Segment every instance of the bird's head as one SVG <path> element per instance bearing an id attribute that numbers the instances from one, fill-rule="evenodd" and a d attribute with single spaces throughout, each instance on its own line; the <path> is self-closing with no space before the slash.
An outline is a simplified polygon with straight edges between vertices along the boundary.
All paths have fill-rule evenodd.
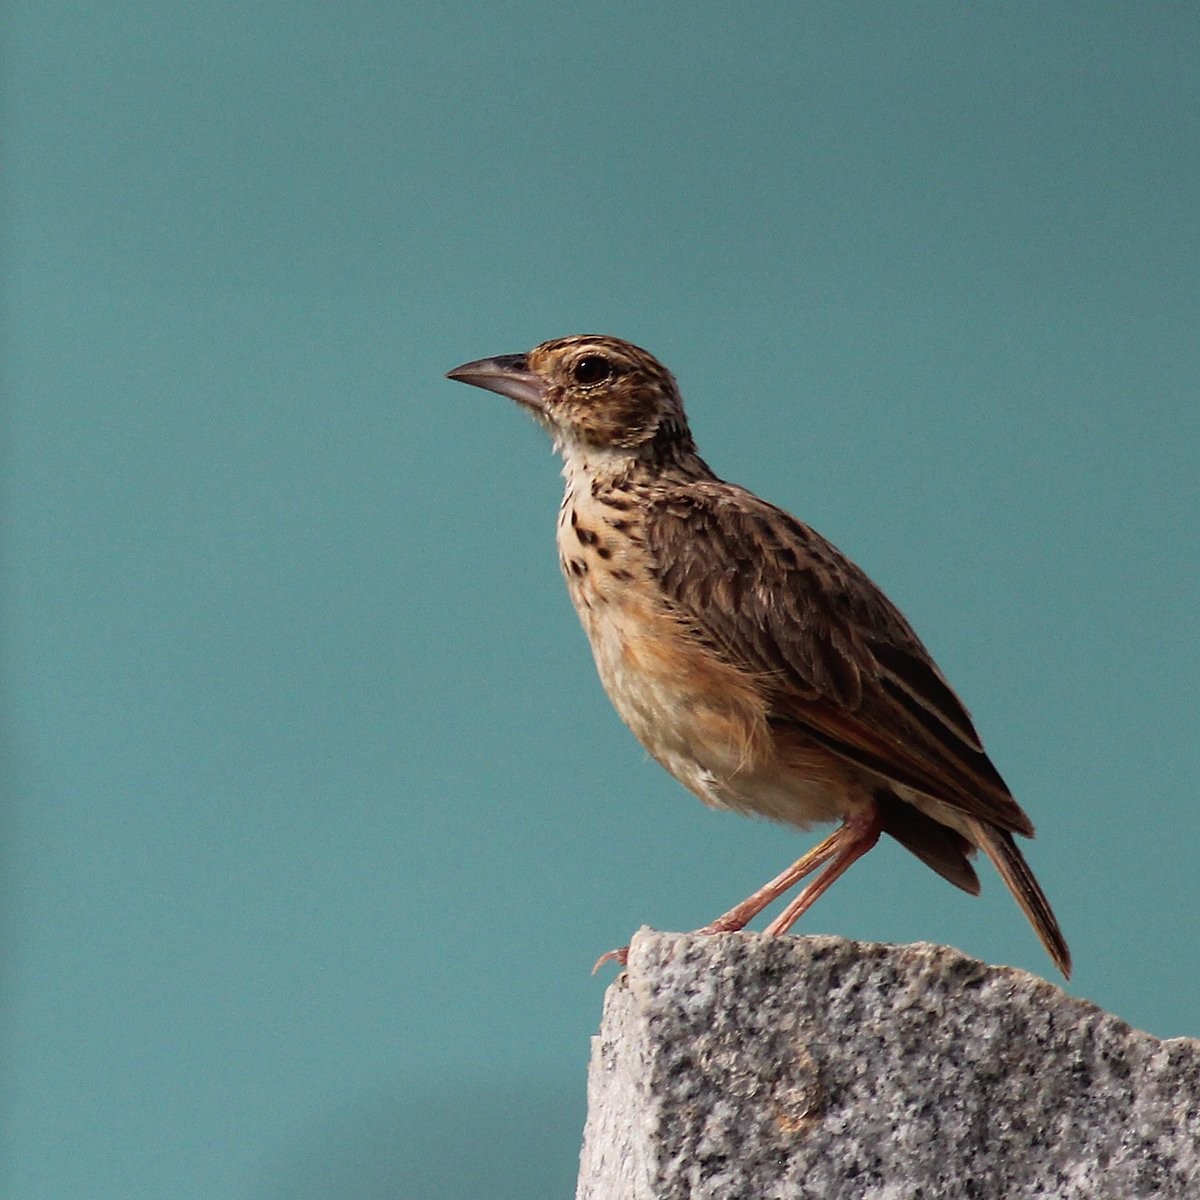
<path id="1" fill-rule="evenodd" d="M 650 354 L 628 342 L 613 337 L 585 335 L 551 340 L 524 354 L 501 356 L 467 363 L 449 372 L 447 377 L 508 396 L 530 411 L 547 429 L 563 457 L 594 452 L 621 457 L 667 455 L 694 450 L 677 385 L 671 374 Z"/>

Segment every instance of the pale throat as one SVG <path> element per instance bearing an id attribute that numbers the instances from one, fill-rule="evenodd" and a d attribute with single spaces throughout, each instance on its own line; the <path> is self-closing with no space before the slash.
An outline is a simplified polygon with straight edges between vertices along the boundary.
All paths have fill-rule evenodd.
<path id="1" fill-rule="evenodd" d="M 641 460 L 637 452 L 626 448 L 604 447 L 570 441 L 561 435 L 555 435 L 554 448 L 562 459 L 562 474 L 566 482 L 566 492 L 589 490 L 593 484 L 626 477 L 638 466 Z"/>

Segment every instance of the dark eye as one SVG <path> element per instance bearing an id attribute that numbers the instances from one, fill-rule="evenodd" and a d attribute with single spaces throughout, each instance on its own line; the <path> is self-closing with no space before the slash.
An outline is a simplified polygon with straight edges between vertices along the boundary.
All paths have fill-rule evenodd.
<path id="1" fill-rule="evenodd" d="M 610 377 L 612 373 L 612 366 L 608 359 L 597 355 L 582 357 L 575 365 L 573 369 L 573 375 L 576 382 L 582 385 L 590 385 L 598 383 Z"/>

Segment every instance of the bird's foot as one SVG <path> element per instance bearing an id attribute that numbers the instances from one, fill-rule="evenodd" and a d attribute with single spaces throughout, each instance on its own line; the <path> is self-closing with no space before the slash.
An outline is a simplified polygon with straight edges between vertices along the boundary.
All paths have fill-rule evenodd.
<path id="1" fill-rule="evenodd" d="M 749 919 L 735 910 L 730 912 L 702 927 L 698 928 L 693 932 L 703 935 L 709 935 L 728 932 L 736 932 L 742 930 Z"/>
<path id="2" fill-rule="evenodd" d="M 601 967 L 610 962 L 618 963 L 622 967 L 626 966 L 630 947 L 627 945 L 608 952 L 599 957 L 594 964 L 591 972 L 593 976 Z"/>

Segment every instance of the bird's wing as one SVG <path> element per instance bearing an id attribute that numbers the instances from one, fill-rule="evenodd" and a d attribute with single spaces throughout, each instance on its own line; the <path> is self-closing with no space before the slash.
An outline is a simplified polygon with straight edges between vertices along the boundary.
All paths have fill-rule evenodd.
<path id="1" fill-rule="evenodd" d="M 730 484 L 705 481 L 665 491 L 655 504 L 644 535 L 658 581 L 680 620 L 720 656 L 759 677 L 772 696 L 772 720 L 793 725 L 846 759 L 1003 830 L 1031 835 L 1032 826 L 986 755 L 969 716 L 902 615 L 863 572 L 814 531 L 781 510 Z"/>

